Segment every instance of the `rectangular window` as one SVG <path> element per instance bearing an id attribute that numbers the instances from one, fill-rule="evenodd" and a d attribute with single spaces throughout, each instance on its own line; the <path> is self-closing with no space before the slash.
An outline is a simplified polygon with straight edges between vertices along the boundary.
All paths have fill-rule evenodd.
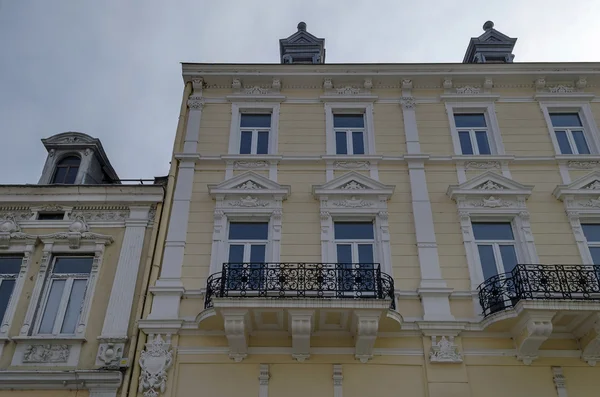
<path id="1" fill-rule="evenodd" d="M 231 222 L 229 225 L 229 232 L 228 236 L 229 244 L 229 254 L 228 259 L 230 272 L 226 276 L 229 290 L 259 290 L 263 283 L 263 270 L 266 259 L 266 251 L 268 240 L 268 222 Z"/>
<path id="2" fill-rule="evenodd" d="M 59 256 L 54 258 L 52 269 L 46 282 L 44 297 L 41 307 L 37 334 L 68 335 L 75 334 L 85 297 L 94 257 Z"/>
<path id="3" fill-rule="evenodd" d="M 578 113 L 574 112 L 575 113 L 551 113 L 549 114 L 552 125 L 561 154 L 590 154 L 590 150 L 586 138 L 584 128 Z"/>
<path id="4" fill-rule="evenodd" d="M 255 114 L 247 113 L 241 113 L 240 118 L 240 146 L 239 150 L 240 154 L 269 154 L 269 135 L 271 132 L 271 113 L 259 113 Z"/>
<path id="5" fill-rule="evenodd" d="M 65 213 L 63 212 L 40 212 L 42 213 L 38 213 L 37 219 L 40 220 L 63 220 L 64 218 Z"/>
<path id="6" fill-rule="evenodd" d="M 455 125 L 457 130 L 462 154 L 465 155 L 487 155 L 491 154 L 490 140 L 488 135 L 489 131 L 486 122 L 485 115 L 482 113 L 454 113 L 454 119 Z"/>
<path id="7" fill-rule="evenodd" d="M 587 245 L 594 264 L 600 265 L 600 224 L 581 224 L 582 228 L 587 241 Z"/>
<path id="8" fill-rule="evenodd" d="M 472 225 L 474 235 L 485 280 L 499 274 L 511 272 L 518 264 L 516 249 L 516 244 L 511 223 L 507 222 L 500 223 L 484 222 L 473 222 Z"/>
<path id="9" fill-rule="evenodd" d="M 4 320 L 4 316 L 8 307 L 21 266 L 23 258 L 15 256 L 0 256 L 0 323 Z"/>
<path id="10" fill-rule="evenodd" d="M 333 114 L 333 123 L 335 135 L 336 149 L 336 154 L 349 154 L 360 155 L 365 154 L 365 123 L 363 114 Z"/>
<path id="11" fill-rule="evenodd" d="M 338 268 L 338 288 L 342 291 L 375 291 L 374 256 L 374 226 L 372 222 L 334 222 L 334 236 L 336 249 Z"/>

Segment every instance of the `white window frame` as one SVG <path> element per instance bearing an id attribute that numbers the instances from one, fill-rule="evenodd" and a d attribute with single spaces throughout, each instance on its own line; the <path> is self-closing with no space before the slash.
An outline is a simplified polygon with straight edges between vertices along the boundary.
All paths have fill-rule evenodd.
<path id="1" fill-rule="evenodd" d="M 363 148 L 365 153 L 357 155 L 362 155 L 367 154 L 367 140 L 365 122 L 365 113 L 343 112 L 334 112 L 333 115 L 335 123 L 335 116 L 339 114 L 347 114 L 356 115 L 360 114 L 363 119 L 363 128 L 346 128 L 336 127 L 334 122 L 334 131 L 336 142 L 336 155 L 355 155 L 354 150 L 353 132 L 361 132 L 363 141 Z M 337 154 L 337 133 L 345 133 L 346 138 L 346 154 Z"/>
<path id="2" fill-rule="evenodd" d="M 483 114 L 485 118 L 488 141 L 490 148 L 490 154 L 482 155 L 478 155 L 478 146 L 473 133 L 472 137 L 470 133 L 472 147 L 474 150 L 474 154 L 466 154 L 463 156 L 488 156 L 501 155 L 505 154 L 504 146 L 502 140 L 495 109 L 495 105 L 493 102 L 489 103 L 483 103 L 445 102 L 454 149 L 455 155 L 463 155 L 462 152 L 459 136 L 454 117 L 455 114 L 464 114 L 468 113 L 477 114 Z M 472 130 L 482 131 L 482 128 L 476 128 Z M 469 129 L 467 128 L 460 128 L 461 131 Z"/>
<path id="3" fill-rule="evenodd" d="M 245 102 L 241 103 L 232 103 L 230 132 L 229 143 L 229 155 L 252 156 L 256 156 L 257 140 L 258 134 L 253 132 L 251 154 L 240 154 L 241 130 L 241 113 L 257 114 L 261 113 L 266 114 L 271 114 L 271 126 L 269 130 L 268 155 L 273 155 L 278 153 L 278 131 L 280 107 L 280 103 L 256 102 Z M 255 131 L 265 131 L 265 129 L 261 128 Z"/>
<path id="4" fill-rule="evenodd" d="M 375 145 L 375 139 L 373 113 L 373 103 L 356 103 L 334 102 L 327 102 L 324 104 L 326 120 L 326 151 L 327 155 L 345 156 L 363 156 L 376 154 Z M 364 126 L 363 135 L 365 150 L 363 155 L 352 155 L 348 149 L 348 154 L 336 154 L 336 130 L 334 127 L 334 114 L 364 114 Z M 349 141 L 347 136 L 347 144 L 350 149 L 351 143 L 351 138 Z"/>
<path id="5" fill-rule="evenodd" d="M 544 116 L 551 139 L 557 155 L 572 156 L 579 156 L 576 146 L 572 140 L 569 133 L 567 133 L 573 154 L 562 154 L 555 133 L 556 130 L 567 130 L 567 127 L 554 127 L 550 115 L 552 113 L 577 113 L 581 121 L 584 135 L 590 151 L 590 155 L 600 154 L 600 135 L 591 110 L 589 103 L 547 102 L 540 102 L 540 107 Z M 588 154 L 583 154 L 580 156 L 585 156 Z"/>
<path id="6" fill-rule="evenodd" d="M 581 229 L 585 242 L 586 252 L 585 250 L 586 255 L 582 255 L 582 260 L 583 264 L 588 264 L 593 265 L 595 264 L 590 250 L 590 248 L 600 248 L 600 241 L 590 242 L 587 238 L 583 232 L 583 224 L 600 224 L 600 214 L 594 216 L 586 216 L 578 219 L 579 226 Z M 600 265 L 600 264 L 595 265 Z"/>
<path id="7" fill-rule="evenodd" d="M 243 245 L 244 247 L 243 263 L 250 263 L 251 245 L 265 245 L 265 262 L 270 262 L 269 260 L 272 256 L 270 249 L 270 237 L 272 233 L 271 223 L 269 217 L 249 217 L 233 216 L 228 218 L 226 236 L 227 234 L 227 247 L 226 251 L 227 259 L 225 262 L 229 262 L 230 245 Z M 229 230 L 232 223 L 267 223 L 268 233 L 266 239 L 246 240 L 231 240 L 229 237 Z"/>
<path id="8" fill-rule="evenodd" d="M 496 274 L 508 273 L 504 266 L 499 246 L 502 245 L 513 245 L 514 247 L 517 259 L 517 264 L 521 264 L 525 262 L 521 259 L 526 257 L 524 250 L 517 237 L 518 235 L 518 229 L 515 224 L 517 222 L 513 216 L 512 220 L 510 217 L 501 216 L 499 217 L 475 217 L 471 218 L 471 229 L 473 223 L 504 223 L 510 225 L 513 236 L 513 240 L 501 240 L 497 239 L 491 240 L 477 240 L 473 232 L 473 239 L 475 244 L 477 260 L 483 276 L 483 264 L 480 257 L 478 246 L 481 245 L 491 245 L 492 247 L 496 264 Z"/>
<path id="9" fill-rule="evenodd" d="M 54 269 L 57 258 L 66 257 L 71 257 L 88 258 L 92 260 L 92 267 L 93 269 L 94 255 L 69 255 L 53 254 L 51 261 L 51 266 L 47 274 L 41 299 L 40 299 L 34 327 L 33 335 L 38 336 L 74 336 L 76 333 L 61 333 L 61 329 L 63 324 L 74 281 L 86 279 L 86 287 L 83 302 L 87 301 L 87 296 L 89 292 L 89 286 L 91 278 L 91 269 L 89 274 L 77 273 L 54 275 Z M 40 326 L 47 307 L 50 291 L 55 280 L 65 280 L 65 285 L 60 300 L 58 311 L 53 324 L 53 329 L 51 333 L 39 333 Z M 82 309 L 78 319 L 78 325 L 81 324 L 81 316 L 84 314 Z"/>
<path id="10" fill-rule="evenodd" d="M 378 259 L 377 244 L 375 226 L 376 220 L 373 218 L 357 218 L 335 217 L 333 220 L 334 229 L 333 236 L 333 242 L 335 249 L 336 260 L 335 263 L 340 263 L 339 258 L 337 258 L 337 247 L 339 244 L 346 245 L 351 245 L 351 249 L 352 263 L 359 263 L 358 245 L 363 244 L 371 244 L 373 248 L 373 263 L 378 263 Z M 335 223 L 351 223 L 370 223 L 373 228 L 373 239 L 337 239 L 335 236 Z"/>

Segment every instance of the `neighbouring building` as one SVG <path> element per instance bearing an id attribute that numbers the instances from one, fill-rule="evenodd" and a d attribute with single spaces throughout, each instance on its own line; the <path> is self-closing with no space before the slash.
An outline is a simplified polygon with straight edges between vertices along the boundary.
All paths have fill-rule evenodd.
<path id="1" fill-rule="evenodd" d="M 161 212 L 165 186 L 162 179 L 135 182 L 120 180 L 112 166 L 99 140 L 79 132 L 66 132 L 41 140 L 49 152 L 38 184 L 0 185 L 0 396 L 40 397 L 44 396 L 111 397 L 127 393 L 137 341 L 138 330 L 134 321 L 141 317 L 142 301 L 138 297 L 146 292 L 158 228 L 157 219 Z"/>
<path id="2" fill-rule="evenodd" d="M 172 161 L 173 191 L 163 217 L 167 229 L 154 264 L 161 272 L 149 289 L 148 310 L 139 325 L 145 336 L 138 352 L 140 366 L 132 378 L 143 397 L 227 396 L 440 397 L 548 396 L 590 397 L 600 389 L 600 322 L 600 254 L 600 63 L 514 63 L 515 39 L 502 34 L 488 21 L 481 36 L 470 39 L 463 63 L 429 64 L 325 64 L 324 39 L 314 37 L 301 22 L 296 33 L 280 42 L 281 64 L 183 64 L 184 94 Z"/>

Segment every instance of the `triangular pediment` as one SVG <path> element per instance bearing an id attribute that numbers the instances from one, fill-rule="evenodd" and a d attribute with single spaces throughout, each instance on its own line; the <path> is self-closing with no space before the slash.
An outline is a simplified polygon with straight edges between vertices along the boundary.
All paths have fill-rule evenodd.
<path id="1" fill-rule="evenodd" d="M 496 43 L 500 42 L 510 44 L 514 44 L 517 39 L 509 37 L 495 29 L 490 30 L 485 32 L 476 39 L 482 42 L 496 42 Z"/>
<path id="2" fill-rule="evenodd" d="M 290 185 L 281 185 L 271 180 L 266 177 L 251 171 L 249 171 L 236 176 L 216 185 L 212 184 L 208 185 L 209 193 L 213 198 L 222 195 L 247 195 L 251 193 L 253 195 L 272 195 L 279 196 L 283 199 L 287 198 L 290 192 Z"/>
<path id="3" fill-rule="evenodd" d="M 506 196 L 510 195 L 514 196 L 518 195 L 528 197 L 531 193 L 533 186 L 521 184 L 509 178 L 491 171 L 487 171 L 459 185 L 450 185 L 447 191 L 447 195 L 454 200 L 458 196 L 476 196 L 483 196 L 492 194 L 495 196 Z"/>
<path id="4" fill-rule="evenodd" d="M 597 197 L 600 196 L 600 171 L 594 171 L 576 180 L 569 184 L 559 185 L 554 189 L 553 194 L 557 199 L 564 200 L 565 197 L 570 196 L 593 196 Z"/>
<path id="5" fill-rule="evenodd" d="M 318 197 L 324 195 L 350 195 L 354 196 L 361 195 L 375 195 L 392 196 L 395 187 L 391 185 L 386 185 L 358 172 L 353 171 L 344 174 L 322 185 L 313 185 L 313 194 Z"/>
<path id="6" fill-rule="evenodd" d="M 324 40 L 317 37 L 305 31 L 299 31 L 285 39 L 281 40 L 283 44 L 321 44 Z"/>

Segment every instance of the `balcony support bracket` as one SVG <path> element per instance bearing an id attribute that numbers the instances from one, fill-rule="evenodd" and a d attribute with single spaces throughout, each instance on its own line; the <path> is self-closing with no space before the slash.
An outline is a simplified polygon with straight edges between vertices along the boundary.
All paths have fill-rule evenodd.
<path id="1" fill-rule="evenodd" d="M 292 357 L 301 363 L 310 357 L 310 339 L 313 327 L 314 310 L 289 310 L 288 314 L 289 318 L 289 330 L 292 335 Z"/>
<path id="2" fill-rule="evenodd" d="M 248 335 L 250 331 L 249 311 L 247 309 L 239 310 L 222 310 L 222 314 L 224 321 L 224 330 L 229 343 L 229 357 L 236 362 L 240 362 L 247 357 L 248 347 Z"/>
<path id="3" fill-rule="evenodd" d="M 527 365 L 531 365 L 532 361 L 538 358 L 538 351 L 543 342 L 546 341 L 552 332 L 553 326 L 551 321 L 555 314 L 554 312 L 531 312 L 526 314 L 523 318 L 512 330 L 513 337 L 516 345 L 517 355 L 517 359 Z"/>
<path id="4" fill-rule="evenodd" d="M 377 311 L 363 311 L 359 310 L 355 312 L 355 321 L 353 326 L 353 330 L 355 341 L 355 358 L 365 363 L 373 357 L 373 350 L 376 339 L 379 326 L 379 320 L 382 312 Z"/>
<path id="5" fill-rule="evenodd" d="M 592 325 L 589 330 L 580 340 L 580 344 L 582 351 L 582 359 L 586 362 L 591 366 L 595 366 L 600 360 L 600 314 L 596 314 L 595 319 Z"/>

